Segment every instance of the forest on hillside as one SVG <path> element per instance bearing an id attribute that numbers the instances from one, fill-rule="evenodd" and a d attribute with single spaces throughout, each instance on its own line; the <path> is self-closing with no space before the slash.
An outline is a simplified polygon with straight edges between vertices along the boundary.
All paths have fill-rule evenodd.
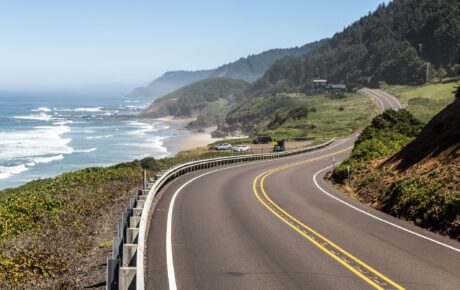
<path id="1" fill-rule="evenodd" d="M 426 81 L 427 62 L 429 65 L 429 75 L 430 79 L 451 76 L 455 76 L 459 57 L 460 35 L 460 4 L 458 0 L 395 0 L 387 4 L 382 4 L 372 13 L 368 14 L 305 55 L 300 57 L 287 57 L 276 61 L 270 69 L 250 89 L 250 94 L 255 95 L 271 94 L 289 91 L 305 91 L 310 89 L 312 79 L 319 78 L 325 78 L 333 82 L 342 83 L 375 86 L 381 81 L 391 84 L 419 84 Z"/>

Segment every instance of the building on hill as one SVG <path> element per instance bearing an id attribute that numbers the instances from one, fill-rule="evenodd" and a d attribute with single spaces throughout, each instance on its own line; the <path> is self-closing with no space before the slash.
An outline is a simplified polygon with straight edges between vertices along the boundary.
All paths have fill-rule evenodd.
<path id="1" fill-rule="evenodd" d="M 318 80 L 313 80 L 313 91 L 317 92 L 320 91 L 324 91 L 328 85 L 329 84 L 327 80 L 321 79 L 316 79 Z"/>

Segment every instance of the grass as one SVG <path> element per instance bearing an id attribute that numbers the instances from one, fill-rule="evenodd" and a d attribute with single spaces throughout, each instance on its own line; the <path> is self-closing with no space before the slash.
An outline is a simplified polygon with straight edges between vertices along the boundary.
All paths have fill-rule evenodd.
<path id="1" fill-rule="evenodd" d="M 407 109 L 418 119 L 425 123 L 429 121 L 432 117 L 438 113 L 454 100 L 453 94 L 452 93 L 458 84 L 454 83 L 439 83 L 437 84 L 431 84 L 420 86 L 393 86 L 383 85 L 382 89 L 394 95 L 403 102 L 403 104 L 407 105 Z"/>
<path id="2" fill-rule="evenodd" d="M 307 118 L 291 119 L 279 127 L 273 130 L 264 130 L 259 135 L 267 135 L 276 138 L 286 138 L 299 136 L 316 137 L 337 137 L 349 135 L 358 129 L 367 125 L 378 112 L 376 105 L 366 95 L 350 93 L 344 98 L 332 98 L 326 95 L 321 95 L 309 96 L 298 94 L 289 94 L 293 99 L 300 104 L 306 107 L 314 109 L 308 113 Z"/>
<path id="3" fill-rule="evenodd" d="M 99 217 L 103 216 L 117 203 L 125 203 L 132 190 L 140 186 L 142 178 L 142 170 L 139 160 L 109 167 L 96 167 L 64 173 L 54 178 L 33 181 L 19 187 L 0 191 L 0 288 L 14 288 L 18 285 L 34 285 L 39 288 L 60 288 L 61 283 L 76 266 L 77 261 L 93 248 L 99 246 L 91 239 L 94 225 Z"/>
<path id="4" fill-rule="evenodd" d="M 112 248 L 113 244 L 113 240 L 109 240 L 100 244 L 99 245 L 100 248 Z"/>

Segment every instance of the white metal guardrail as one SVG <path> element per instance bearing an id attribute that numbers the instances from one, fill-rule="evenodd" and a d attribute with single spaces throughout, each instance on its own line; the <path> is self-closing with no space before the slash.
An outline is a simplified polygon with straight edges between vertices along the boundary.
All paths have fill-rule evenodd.
<path id="1" fill-rule="evenodd" d="M 130 205 L 127 211 L 123 213 L 122 220 L 119 226 L 118 236 L 114 238 L 113 251 L 113 257 L 108 259 L 107 268 L 107 289 L 135 289 L 144 290 L 145 286 L 144 282 L 145 260 L 145 248 L 150 219 L 154 209 L 154 199 L 161 190 L 167 183 L 184 174 L 193 171 L 233 163 L 285 157 L 303 153 L 311 151 L 325 147 L 335 141 L 335 138 L 318 145 L 288 151 L 257 154 L 239 155 L 206 159 L 194 161 L 175 166 L 162 174 L 157 180 L 153 180 L 142 190 L 140 190 L 134 199 L 130 200 Z"/>

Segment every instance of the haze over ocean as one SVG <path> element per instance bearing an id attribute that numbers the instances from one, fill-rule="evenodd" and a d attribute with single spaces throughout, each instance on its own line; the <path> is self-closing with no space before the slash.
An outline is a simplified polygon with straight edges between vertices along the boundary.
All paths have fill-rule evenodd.
<path id="1" fill-rule="evenodd" d="M 116 118 L 117 115 L 134 114 L 147 105 L 149 101 L 123 98 L 79 96 L 70 96 L 24 93 L 0 93 L 0 188 L 6 188 L 20 185 L 34 179 L 52 177 L 66 171 L 93 166 L 109 165 L 148 156 L 163 157 L 169 154 L 162 142 L 168 137 L 188 133 L 183 131 L 179 131 L 159 121 Z"/>

